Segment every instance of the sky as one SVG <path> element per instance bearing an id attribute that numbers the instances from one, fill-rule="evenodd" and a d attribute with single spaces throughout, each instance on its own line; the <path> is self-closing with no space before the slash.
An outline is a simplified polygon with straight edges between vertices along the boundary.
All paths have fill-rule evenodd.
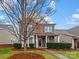
<path id="1" fill-rule="evenodd" d="M 71 28 L 79 25 L 79 0 L 56 0 L 56 13 L 52 16 L 53 20 L 56 24 L 56 29 L 70 29 Z"/>
<path id="2" fill-rule="evenodd" d="M 69 29 L 76 26 L 79 26 L 79 0 L 55 0 L 56 6 L 56 12 L 52 17 L 52 21 L 54 21 L 56 23 L 56 27 L 54 28 L 59 29 Z M 0 19 L 4 19 L 3 23 L 4 22 L 5 24 L 5 20 L 6 16 L 5 17 L 3 12 L 0 12 Z"/>

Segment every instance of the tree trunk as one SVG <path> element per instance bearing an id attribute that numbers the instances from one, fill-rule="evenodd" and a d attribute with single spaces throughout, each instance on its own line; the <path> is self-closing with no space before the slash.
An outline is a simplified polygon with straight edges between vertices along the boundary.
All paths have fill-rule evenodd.
<path id="1" fill-rule="evenodd" d="M 26 40 L 24 40 L 24 45 L 23 48 L 24 46 L 24 51 L 26 51 Z"/>
<path id="2" fill-rule="evenodd" d="M 20 44 L 22 44 L 22 39 L 20 34 L 19 36 Z"/>

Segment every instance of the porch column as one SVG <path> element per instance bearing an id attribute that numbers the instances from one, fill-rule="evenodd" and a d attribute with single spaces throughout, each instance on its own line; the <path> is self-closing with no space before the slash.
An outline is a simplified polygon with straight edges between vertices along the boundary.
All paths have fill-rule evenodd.
<path id="1" fill-rule="evenodd" d="M 46 34 L 46 48 L 47 46 L 47 40 L 48 42 L 47 38 L 48 36 Z"/>
<path id="2" fill-rule="evenodd" d="M 46 34 L 46 44 L 47 42 L 47 38 L 48 36 Z"/>
<path id="3" fill-rule="evenodd" d="M 60 41 L 60 36 L 58 36 L 58 44 Z"/>
<path id="4" fill-rule="evenodd" d="M 29 47 L 29 37 L 27 40 L 27 47 Z"/>
<path id="5" fill-rule="evenodd" d="M 38 37 L 36 33 L 36 48 L 38 48 Z"/>
<path id="6" fill-rule="evenodd" d="M 74 39 L 72 39 L 72 47 L 70 48 L 74 49 L 75 48 L 74 45 Z"/>

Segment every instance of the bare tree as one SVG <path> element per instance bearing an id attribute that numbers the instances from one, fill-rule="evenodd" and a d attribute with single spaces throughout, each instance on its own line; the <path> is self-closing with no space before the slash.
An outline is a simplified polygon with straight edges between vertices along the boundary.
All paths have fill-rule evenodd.
<path id="1" fill-rule="evenodd" d="M 36 26 L 37 28 L 37 24 L 38 26 L 40 22 L 44 20 L 45 15 L 48 16 L 52 16 L 55 12 L 55 2 L 52 0 L 3 0 L 5 1 L 1 0 L 0 5 L 1 6 L 3 10 L 6 14 L 9 19 L 10 22 L 13 27 L 14 33 L 13 35 L 15 35 L 20 43 L 21 43 L 22 40 L 24 43 L 24 50 L 26 50 L 26 41 L 30 35 L 31 35 L 35 28 Z M 32 30 L 32 31 L 28 33 L 27 30 L 28 25 L 32 22 L 30 21 L 35 21 L 36 25 L 35 26 Z M 22 27 L 22 31 L 20 30 Z"/>

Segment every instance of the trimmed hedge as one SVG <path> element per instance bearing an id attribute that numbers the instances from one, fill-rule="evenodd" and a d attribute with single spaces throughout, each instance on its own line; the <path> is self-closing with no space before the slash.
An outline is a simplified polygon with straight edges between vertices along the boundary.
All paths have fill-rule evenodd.
<path id="1" fill-rule="evenodd" d="M 19 43 L 14 43 L 13 46 L 15 49 L 20 49 L 22 45 Z"/>
<path id="2" fill-rule="evenodd" d="M 30 43 L 32 44 L 29 44 L 29 48 L 34 48 L 34 44 Z"/>
<path id="3" fill-rule="evenodd" d="M 51 48 L 62 49 L 70 49 L 72 44 L 70 43 L 47 43 L 47 48 Z"/>

